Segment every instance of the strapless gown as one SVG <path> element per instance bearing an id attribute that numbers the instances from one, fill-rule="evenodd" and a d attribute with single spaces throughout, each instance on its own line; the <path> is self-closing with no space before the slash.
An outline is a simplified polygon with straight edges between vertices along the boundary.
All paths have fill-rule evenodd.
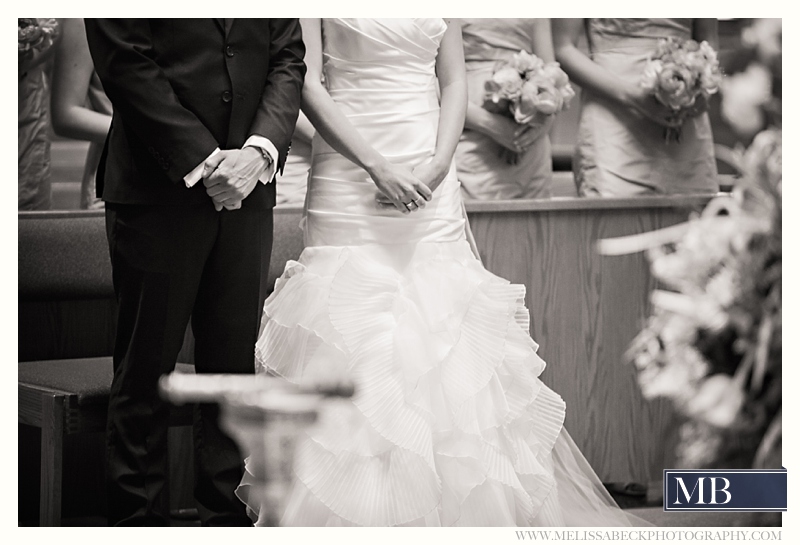
<path id="1" fill-rule="evenodd" d="M 713 193 L 719 189 L 711 128 L 708 113 L 686 120 L 682 126 L 680 143 L 664 141 L 664 128 L 584 89 L 581 93 L 581 115 L 573 170 L 579 194 L 585 196 L 620 197 L 653 194 L 694 193 Z M 638 84 L 649 56 L 656 50 L 660 38 L 672 37 L 686 40 L 692 37 L 692 19 L 587 19 L 585 24 L 590 53 L 593 60 L 619 78 Z"/>
<path id="2" fill-rule="evenodd" d="M 297 262 L 290 261 L 265 306 L 256 352 L 257 372 L 273 372 L 293 382 L 309 376 L 349 373 L 357 387 L 353 399 L 330 405 L 299 447 L 295 465 L 296 479 L 281 524 L 286 526 L 507 525 L 632 525 L 637 521 L 618 509 L 563 428 L 565 409 L 562 399 L 537 379 L 545 366 L 530 335 L 524 285 L 513 285 L 485 270 L 466 242 L 459 183 L 453 166 L 425 209 L 407 215 L 375 208 L 375 187 L 366 173 L 316 136 L 306 208 L 305 249 Z M 434 153 L 439 113 L 434 62 L 446 25 L 441 19 L 324 20 L 323 25 L 323 67 L 330 95 L 351 122 L 377 150 L 395 162 L 413 166 L 430 159 Z M 251 514 L 257 518 L 260 506 L 250 503 Z"/>

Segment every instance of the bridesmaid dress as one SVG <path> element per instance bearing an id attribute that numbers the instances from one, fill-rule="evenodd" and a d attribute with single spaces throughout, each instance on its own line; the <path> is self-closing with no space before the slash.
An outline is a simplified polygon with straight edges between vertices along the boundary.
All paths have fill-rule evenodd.
<path id="1" fill-rule="evenodd" d="M 104 203 L 96 194 L 96 177 L 103 149 L 103 143 L 92 142 L 88 149 L 81 186 L 80 209 L 100 209 L 104 208 Z M 112 115 L 112 106 L 110 101 L 103 90 L 102 85 L 97 74 L 93 72 L 87 94 L 87 107 L 97 112 L 107 115 Z"/>
<path id="2" fill-rule="evenodd" d="M 51 208 L 51 173 L 49 128 L 50 122 L 49 100 L 50 92 L 44 65 L 40 64 L 19 77 L 18 86 L 18 210 L 47 210 Z"/>
<path id="3" fill-rule="evenodd" d="M 278 175 L 276 181 L 276 205 L 302 205 L 305 199 L 309 172 L 311 165 L 311 144 L 295 137 L 285 163 L 283 173 Z"/>
<path id="4" fill-rule="evenodd" d="M 457 172 L 465 198 L 484 200 L 535 198 L 547 198 L 551 197 L 552 167 L 551 148 L 549 136 L 545 134 L 523 153 L 519 154 L 517 164 L 510 164 L 501 156 L 502 146 L 486 135 L 474 130 L 465 129 L 458 145 L 456 155 Z M 533 34 L 533 19 L 461 19 L 468 84 L 469 101 L 478 105 L 483 105 L 484 84 L 491 76 L 497 64 L 507 60 L 523 49 L 532 54 Z"/>
<path id="5" fill-rule="evenodd" d="M 582 89 L 581 96 L 582 108 L 573 170 L 579 195 L 593 197 L 623 197 L 639 195 L 685 193 L 711 193 L 718 190 L 717 173 L 710 122 L 707 112 L 683 123 L 680 142 L 665 142 L 663 127 L 635 114 L 628 109 Z M 692 37 L 692 19 L 587 19 L 585 24 L 591 58 L 616 76 L 630 82 L 638 83 L 649 55 L 656 50 L 659 39 L 669 37 L 688 39 Z"/>

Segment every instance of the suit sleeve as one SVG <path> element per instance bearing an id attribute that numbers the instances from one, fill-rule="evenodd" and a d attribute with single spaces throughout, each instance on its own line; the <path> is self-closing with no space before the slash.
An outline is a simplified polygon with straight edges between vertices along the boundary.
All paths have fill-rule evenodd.
<path id="1" fill-rule="evenodd" d="M 155 61 L 150 25 L 148 19 L 86 19 L 85 23 L 88 43 L 97 73 L 112 104 L 116 115 L 120 116 L 127 128 L 131 129 L 165 170 L 169 178 L 175 183 L 182 183 L 184 176 L 201 163 L 219 146 L 213 135 L 194 114 L 180 103 L 167 77 Z"/>
<path id="2" fill-rule="evenodd" d="M 302 88 L 306 70 L 303 60 L 305 52 L 300 25 L 298 19 L 269 19 L 271 41 L 270 50 L 270 69 L 258 109 L 250 129 L 250 134 L 264 137 L 271 141 L 279 153 L 277 169 L 282 171 L 300 108 Z"/>

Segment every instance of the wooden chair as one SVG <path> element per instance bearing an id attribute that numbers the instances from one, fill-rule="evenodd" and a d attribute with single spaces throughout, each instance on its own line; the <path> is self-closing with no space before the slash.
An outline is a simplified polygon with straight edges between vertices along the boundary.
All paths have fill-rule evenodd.
<path id="1" fill-rule="evenodd" d="M 57 331 L 68 326 L 69 317 L 58 316 L 71 303 L 90 300 L 113 299 L 114 295 L 102 212 L 80 213 L 19 213 L 19 292 L 20 314 L 28 307 L 56 309 L 47 318 L 60 317 L 45 324 L 32 324 L 32 320 L 25 320 L 24 326 L 35 331 L 20 331 L 20 355 L 44 354 L 48 359 L 18 362 L 18 422 L 41 429 L 39 522 L 41 526 L 61 526 L 62 488 L 64 442 L 67 435 L 105 430 L 109 394 L 113 370 L 112 358 L 108 356 L 62 358 L 57 355 L 83 352 L 80 346 L 59 347 L 57 342 L 47 337 L 70 336 L 69 332 Z M 173 408 L 169 425 L 191 425 L 191 406 Z M 95 323 L 80 323 L 90 337 Z M 193 373 L 193 365 L 179 364 L 178 370 Z M 98 315 L 97 320 L 113 320 L 113 313 Z M 89 353 L 98 351 L 99 344 L 85 348 Z M 44 347 L 23 346 L 40 340 Z M 101 325 L 113 330 L 114 323 Z"/>
<path id="2" fill-rule="evenodd" d="M 40 495 L 40 526 L 60 526 L 62 500 L 63 452 L 66 435 L 105 431 L 110 386 L 113 373 L 111 357 L 90 358 L 40 361 L 19 363 L 18 374 L 18 422 L 36 427 L 41 430 Z M 170 426 L 192 425 L 191 405 L 173 408 L 170 419 Z M 177 364 L 178 371 L 194 373 L 193 366 L 186 364 Z"/>

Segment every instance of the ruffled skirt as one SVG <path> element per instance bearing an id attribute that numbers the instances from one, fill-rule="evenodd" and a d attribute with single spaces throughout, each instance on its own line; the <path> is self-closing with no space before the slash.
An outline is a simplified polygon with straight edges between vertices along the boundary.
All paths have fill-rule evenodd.
<path id="1" fill-rule="evenodd" d="M 265 306 L 256 355 L 259 371 L 278 374 L 291 381 L 348 373 L 357 386 L 351 400 L 331 402 L 298 448 L 295 480 L 281 524 L 288 526 L 453 526 L 607 526 L 645 524 L 618 508 L 564 429 L 565 402 L 537 378 L 546 366 L 529 334 L 529 316 L 524 304 L 525 288 L 491 274 L 474 257 L 466 240 L 456 242 L 306 248 L 298 262 L 289 262 Z M 261 505 L 247 499 L 252 516 L 257 519 Z"/>

